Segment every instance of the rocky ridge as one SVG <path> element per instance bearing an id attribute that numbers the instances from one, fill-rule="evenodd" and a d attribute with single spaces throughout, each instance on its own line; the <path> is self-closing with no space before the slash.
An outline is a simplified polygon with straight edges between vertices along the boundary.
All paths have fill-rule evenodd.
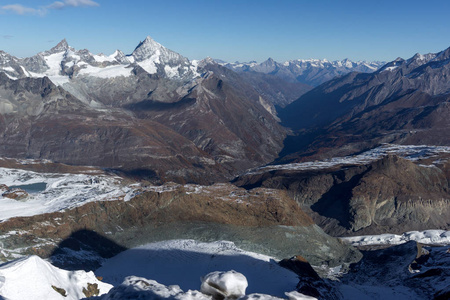
<path id="1" fill-rule="evenodd" d="M 390 232 L 397 233 L 413 230 L 423 230 L 433 228 L 448 229 L 450 195 L 448 171 L 448 161 L 437 165 L 421 165 L 396 156 L 388 155 L 381 159 L 365 165 L 355 165 L 337 166 L 320 169 L 298 170 L 269 170 L 265 172 L 243 175 L 233 183 L 247 188 L 264 187 L 286 190 L 313 219 L 320 226 L 328 233 L 334 236 L 359 235 Z"/>

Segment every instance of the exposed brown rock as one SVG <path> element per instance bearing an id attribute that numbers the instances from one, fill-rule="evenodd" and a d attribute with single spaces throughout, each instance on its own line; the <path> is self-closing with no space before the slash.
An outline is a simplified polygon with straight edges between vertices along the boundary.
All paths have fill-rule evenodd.
<path id="1" fill-rule="evenodd" d="M 99 295 L 100 291 L 98 288 L 98 284 L 96 283 L 93 284 L 89 283 L 88 284 L 86 289 L 84 286 L 82 291 L 83 293 L 87 298 L 97 296 Z"/>
<path id="2" fill-rule="evenodd" d="M 13 188 L 15 189 L 10 189 L 4 192 L 3 192 L 2 196 L 8 198 L 16 200 L 26 200 L 24 199 L 28 198 L 28 193 L 25 191 L 19 188 Z"/>
<path id="3" fill-rule="evenodd" d="M 67 292 L 62 288 L 57 287 L 53 285 L 51 287 L 57 292 L 63 296 L 63 297 L 67 297 Z"/>
<path id="4" fill-rule="evenodd" d="M 81 230 L 91 230 L 99 233 L 110 232 L 116 232 L 118 227 L 125 229 L 149 225 L 168 224 L 172 222 L 201 222 L 238 225 L 239 226 L 269 226 L 276 225 L 299 226 L 312 226 L 314 223 L 284 191 L 280 191 L 264 189 L 256 189 L 250 192 L 228 184 L 219 184 L 207 187 L 193 186 L 203 190 L 199 192 L 177 185 L 171 187 L 169 191 L 161 192 L 144 191 L 139 195 L 127 202 L 119 200 L 115 201 L 94 202 L 62 212 L 57 212 L 29 217 L 19 217 L 10 219 L 0 224 L 0 232 L 9 232 L 15 230 L 21 230 L 21 234 L 14 237 L 17 243 L 36 244 L 39 238 L 56 241 L 67 239 L 74 232 Z M 31 249 L 32 253 L 51 250 L 51 246 L 45 248 Z M 47 252 L 47 256 L 52 252 Z"/>
<path id="5" fill-rule="evenodd" d="M 145 190 L 129 201 L 118 200 L 114 201 L 94 202 L 68 210 L 30 217 L 19 217 L 10 219 L 0 224 L 1 241 L 6 249 L 17 250 L 21 254 L 37 254 L 42 257 L 57 256 L 57 266 L 66 268 L 70 263 L 70 268 L 91 270 L 97 268 L 102 257 L 111 257 L 127 247 L 134 247 L 145 243 L 169 239 L 197 239 L 203 241 L 214 241 L 220 239 L 234 241 L 238 247 L 251 251 L 256 251 L 279 258 L 288 257 L 295 253 L 300 253 L 316 264 L 330 264 L 334 266 L 360 259 L 359 252 L 324 233 L 285 191 L 261 188 L 248 191 L 229 184 L 217 184 L 210 186 L 188 185 L 184 186 L 173 184 L 159 187 L 154 191 Z M 83 250 L 95 254 L 92 262 L 80 261 L 58 257 L 65 256 L 65 248 L 75 251 Z"/>

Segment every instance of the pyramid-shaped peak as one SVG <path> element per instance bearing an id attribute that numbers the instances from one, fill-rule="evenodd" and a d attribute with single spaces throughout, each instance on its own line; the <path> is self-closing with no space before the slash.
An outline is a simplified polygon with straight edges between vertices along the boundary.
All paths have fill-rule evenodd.
<path id="1" fill-rule="evenodd" d="M 179 54 L 165 47 L 151 38 L 150 36 L 147 36 L 145 40 L 139 43 L 131 55 L 138 62 L 150 59 L 157 63 L 167 63 L 169 62 L 173 64 L 188 63 L 188 60 Z"/>
<path id="2" fill-rule="evenodd" d="M 52 53 L 56 53 L 66 51 L 69 49 L 69 46 L 65 38 L 63 40 L 58 43 L 55 47 L 51 48 L 50 52 Z"/>
<path id="3" fill-rule="evenodd" d="M 138 49 L 145 48 L 145 49 L 152 48 L 152 49 L 157 48 L 164 48 L 164 47 L 149 36 L 147 36 L 144 41 L 141 41 L 135 49 L 134 52 L 138 50 Z"/>
<path id="4" fill-rule="evenodd" d="M 152 36 L 147 36 L 144 41 L 144 43 L 148 43 L 157 42 L 152 38 L 150 37 Z"/>

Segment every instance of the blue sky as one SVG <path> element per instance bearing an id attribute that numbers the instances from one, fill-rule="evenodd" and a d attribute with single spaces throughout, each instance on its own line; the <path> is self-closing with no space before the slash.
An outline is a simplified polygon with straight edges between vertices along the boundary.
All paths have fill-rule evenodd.
<path id="1" fill-rule="evenodd" d="M 262 61 L 270 57 L 278 61 L 301 58 L 326 58 L 332 60 L 348 58 L 355 60 L 392 60 L 398 57 L 409 58 L 417 52 L 422 53 L 437 52 L 450 47 L 450 1 L 444 0 L 412 1 L 365 1 L 336 0 L 332 1 L 308 0 L 227 0 L 160 0 L 43 0 L 39 1 L 23 0 L 0 0 L 0 49 L 19 57 L 26 57 L 48 49 L 64 38 L 76 49 L 89 49 L 92 53 L 112 54 L 116 48 L 130 54 L 137 44 L 148 35 L 165 46 L 191 59 L 201 59 L 208 56 L 229 61 Z"/>

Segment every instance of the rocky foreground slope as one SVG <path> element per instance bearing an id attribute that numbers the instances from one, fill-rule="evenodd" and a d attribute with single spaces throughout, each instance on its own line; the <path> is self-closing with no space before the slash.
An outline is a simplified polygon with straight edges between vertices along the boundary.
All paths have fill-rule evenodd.
<path id="1" fill-rule="evenodd" d="M 27 217 L 14 217 L 0 223 L 1 241 L 4 246 L 3 259 L 10 259 L 18 255 L 37 254 L 43 257 L 51 257 L 58 266 L 81 268 L 91 268 L 98 265 L 103 257 L 111 257 L 125 248 L 153 241 L 181 238 L 189 238 L 205 241 L 228 240 L 235 242 L 241 248 L 267 254 L 281 258 L 301 254 L 314 264 L 327 264 L 334 265 L 358 260 L 359 256 L 358 252 L 324 233 L 300 208 L 295 201 L 283 191 L 268 189 L 257 189 L 250 191 L 227 184 L 218 184 L 210 186 L 186 185 L 167 185 L 159 187 L 135 187 L 135 196 L 128 201 L 123 199 L 93 202 L 60 211 Z"/>

